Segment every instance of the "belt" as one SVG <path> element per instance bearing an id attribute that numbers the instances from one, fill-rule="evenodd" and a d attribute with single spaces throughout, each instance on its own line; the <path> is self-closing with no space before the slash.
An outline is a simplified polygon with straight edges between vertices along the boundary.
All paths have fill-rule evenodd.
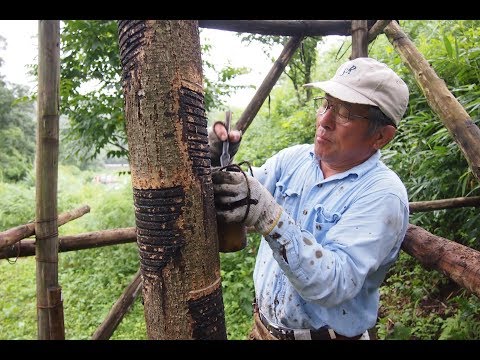
<path id="1" fill-rule="evenodd" d="M 321 328 L 317 330 L 297 330 L 281 328 L 276 326 L 272 324 L 263 316 L 261 312 L 258 312 L 260 320 L 265 327 L 272 335 L 278 339 L 283 340 L 298 340 L 302 339 L 321 340 L 357 340 L 363 335 L 361 334 L 356 336 L 350 337 L 345 336 L 337 333 L 334 330 L 327 327 Z"/>

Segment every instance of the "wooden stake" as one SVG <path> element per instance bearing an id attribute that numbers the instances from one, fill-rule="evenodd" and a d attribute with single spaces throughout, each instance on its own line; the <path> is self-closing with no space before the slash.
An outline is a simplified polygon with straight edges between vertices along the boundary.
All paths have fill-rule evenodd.
<path id="1" fill-rule="evenodd" d="M 368 33 L 367 20 L 352 20 L 352 53 L 350 57 L 350 60 L 360 57 L 368 57 L 368 39 L 367 41 Z"/>
<path id="2" fill-rule="evenodd" d="M 139 269 L 134 276 L 132 281 L 126 288 L 122 294 L 112 307 L 108 315 L 92 336 L 92 340 L 108 340 L 112 335 L 135 300 L 142 287 L 141 271 Z"/>
<path id="3" fill-rule="evenodd" d="M 292 37 L 287 43 L 276 61 L 251 100 L 235 125 L 235 129 L 245 132 L 257 114 L 268 95 L 297 49 L 303 40 L 303 37 Z"/>

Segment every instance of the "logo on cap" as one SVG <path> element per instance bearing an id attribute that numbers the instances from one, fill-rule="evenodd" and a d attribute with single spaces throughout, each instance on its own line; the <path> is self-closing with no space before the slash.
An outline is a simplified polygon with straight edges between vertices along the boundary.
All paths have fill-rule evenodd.
<path id="1" fill-rule="evenodd" d="M 354 69 L 355 71 L 356 67 L 357 66 L 353 65 L 349 68 L 344 68 L 343 72 L 340 74 L 339 75 L 339 76 L 343 76 L 345 73 L 350 74 Z"/>

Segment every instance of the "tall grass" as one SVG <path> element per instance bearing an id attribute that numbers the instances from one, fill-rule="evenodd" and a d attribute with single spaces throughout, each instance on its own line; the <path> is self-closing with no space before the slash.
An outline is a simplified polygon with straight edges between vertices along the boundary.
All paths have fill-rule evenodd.
<path id="1" fill-rule="evenodd" d="M 108 313 L 111 307 L 129 283 L 139 266 L 138 254 L 136 244 L 132 243 L 63 253 L 59 253 L 59 280 L 64 301 L 65 330 L 67 339 L 89 339 Z M 93 172 L 83 172 L 72 166 L 59 168 L 58 203 L 59 213 L 76 208 L 85 204 L 90 205 L 91 211 L 82 217 L 64 225 L 59 228 L 60 235 L 123 227 L 135 226 L 131 186 L 128 177 L 124 176 L 119 178 L 118 188 L 114 189 L 103 184 L 92 182 Z M 33 257 L 0 261 L 0 339 L 35 339 L 37 330 L 36 325 L 36 265 Z M 0 206 L 1 231 L 34 219 L 35 199 L 33 182 L 29 179 L 23 183 L 13 184 L 0 184 L 0 195 L 4 200 Z M 144 321 L 135 320 L 135 324 L 126 329 L 125 325 L 119 328 L 117 336 L 121 338 L 145 338 Z M 131 312 L 136 318 L 143 317 L 143 309 L 136 304 Z"/>

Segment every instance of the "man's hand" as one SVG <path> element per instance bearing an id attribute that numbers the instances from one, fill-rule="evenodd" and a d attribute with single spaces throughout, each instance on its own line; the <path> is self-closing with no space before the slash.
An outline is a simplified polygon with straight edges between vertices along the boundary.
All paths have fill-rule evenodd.
<path id="1" fill-rule="evenodd" d="M 220 159 L 222 151 L 223 145 L 222 143 L 227 139 L 227 131 L 223 122 L 217 120 L 212 127 L 208 129 L 208 137 L 210 153 L 211 161 L 212 166 L 216 167 L 220 166 Z M 230 142 L 229 151 L 231 158 L 235 155 L 239 147 L 242 135 L 241 131 L 235 130 L 231 130 L 228 137 Z"/>
<path id="2" fill-rule="evenodd" d="M 256 230 L 264 235 L 266 235 L 272 231 L 279 219 L 283 209 L 275 200 L 268 190 L 253 177 L 240 172 L 222 171 L 213 171 L 212 176 L 217 216 L 225 222 L 234 222 L 238 223 L 243 221 L 246 226 L 254 226 Z M 250 204 L 247 216 L 245 217 L 248 202 Z M 250 198 L 248 196 L 250 190 Z"/>

